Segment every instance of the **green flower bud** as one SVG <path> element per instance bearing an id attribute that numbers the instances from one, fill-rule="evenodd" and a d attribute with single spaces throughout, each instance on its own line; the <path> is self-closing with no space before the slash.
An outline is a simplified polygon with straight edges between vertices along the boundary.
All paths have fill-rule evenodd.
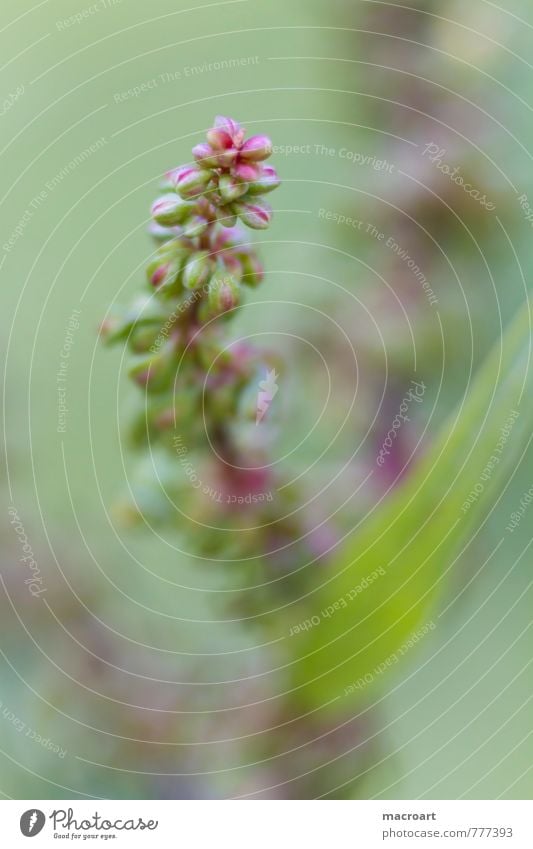
<path id="1" fill-rule="evenodd" d="M 164 243 L 168 240 L 173 238 L 175 234 L 172 228 L 163 226 L 152 220 L 148 226 L 148 232 L 157 243 Z"/>
<path id="2" fill-rule="evenodd" d="M 120 340 L 126 340 L 134 327 L 139 326 L 146 326 L 157 327 L 166 319 L 166 314 L 157 300 L 150 297 L 143 296 L 136 299 L 129 309 L 121 315 L 112 315 L 103 322 L 100 328 L 100 334 L 106 343 L 111 345 Z"/>
<path id="3" fill-rule="evenodd" d="M 184 199 L 197 197 L 205 193 L 206 189 L 212 178 L 211 171 L 195 167 L 187 166 L 177 170 L 174 174 L 174 184 L 177 192 Z"/>
<path id="4" fill-rule="evenodd" d="M 250 182 L 248 189 L 248 193 L 253 196 L 261 194 L 265 194 L 274 190 L 280 186 L 281 182 L 275 169 L 270 166 L 265 166 L 257 180 Z"/>
<path id="5" fill-rule="evenodd" d="M 218 164 L 217 155 L 208 143 L 200 143 L 193 148 L 192 151 L 194 157 L 200 167 L 207 169 L 217 168 Z"/>
<path id="6" fill-rule="evenodd" d="M 245 254 L 240 254 L 239 257 L 242 267 L 242 283 L 252 288 L 254 288 L 259 285 L 263 278 L 264 274 L 262 265 L 255 254 L 249 253 Z"/>
<path id="7" fill-rule="evenodd" d="M 201 251 L 193 254 L 190 260 L 185 264 L 182 275 L 183 286 L 188 289 L 194 289 L 199 288 L 208 282 L 213 272 L 213 262 L 208 251 Z"/>
<path id="8" fill-rule="evenodd" d="M 240 298 L 240 287 L 238 279 L 234 275 L 226 274 L 221 277 L 217 277 L 212 280 L 209 287 L 208 300 L 209 307 L 212 315 L 216 315 L 233 309 L 239 304 Z"/>
<path id="9" fill-rule="evenodd" d="M 230 384 L 217 388 L 217 391 L 210 394 L 208 401 L 209 411 L 210 417 L 216 421 L 225 422 L 234 418 L 238 400 L 238 395 L 235 388 L 235 384 Z"/>
<path id="10" fill-rule="evenodd" d="M 170 388 L 174 379 L 176 344 L 176 339 L 167 339 L 165 343 L 157 353 L 139 357 L 129 372 L 130 377 L 141 387 L 150 393 L 160 393 Z"/>
<path id="11" fill-rule="evenodd" d="M 264 201 L 258 198 L 250 202 L 236 203 L 232 207 L 245 225 L 253 229 L 265 229 L 269 226 L 272 216 L 272 208 Z"/>
<path id="12" fill-rule="evenodd" d="M 199 215 L 195 215 L 185 224 L 183 231 L 184 235 L 188 238 L 195 238 L 203 234 L 207 230 L 209 223 L 205 218 Z"/>
<path id="13" fill-rule="evenodd" d="M 160 333 L 159 326 L 140 325 L 133 327 L 128 337 L 128 346 L 136 353 L 147 353 L 156 341 Z"/>
<path id="14" fill-rule="evenodd" d="M 155 288 L 162 284 L 170 269 L 170 263 L 161 261 L 160 259 L 155 259 L 147 266 L 146 271 L 147 276 L 150 283 Z"/>
<path id="15" fill-rule="evenodd" d="M 198 411 L 199 400 L 201 397 L 201 393 L 197 386 L 187 387 L 180 387 L 179 393 L 173 395 L 169 398 L 165 397 L 160 401 L 154 399 L 149 420 L 149 427 L 152 440 L 161 432 L 178 427 L 182 428 L 192 422 Z M 146 424 L 146 415 L 143 410 L 143 416 Z"/>
<path id="16" fill-rule="evenodd" d="M 231 228 L 236 225 L 237 217 L 235 212 L 232 206 L 220 206 L 217 210 L 217 219 L 224 227 Z"/>
<path id="17" fill-rule="evenodd" d="M 190 217 L 194 210 L 194 204 L 188 203 L 183 200 L 176 195 L 169 193 L 158 198 L 152 205 L 151 212 L 154 219 L 160 225 L 174 226 L 182 224 Z"/>
<path id="18" fill-rule="evenodd" d="M 150 282 L 158 292 L 167 294 L 172 293 L 178 294 L 181 289 L 180 273 L 181 261 L 179 254 L 171 261 L 161 265 L 155 261 L 148 266 L 147 271 Z"/>
<path id="19" fill-rule="evenodd" d="M 234 179 L 230 174 L 224 174 L 219 178 L 218 189 L 223 200 L 228 203 L 236 200 L 247 192 L 247 185 Z"/>

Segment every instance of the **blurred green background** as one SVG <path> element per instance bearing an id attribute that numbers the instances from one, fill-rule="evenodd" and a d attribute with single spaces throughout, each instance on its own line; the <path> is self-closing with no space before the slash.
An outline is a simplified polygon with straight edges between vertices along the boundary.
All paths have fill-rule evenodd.
<path id="1" fill-rule="evenodd" d="M 433 634 L 373 691 L 370 760 L 348 764 L 341 779 L 328 762 L 356 745 L 353 731 L 331 752 L 326 744 L 295 770 L 315 769 L 316 784 L 301 787 L 292 772 L 262 751 L 262 737 L 278 722 L 272 708 L 286 687 L 291 640 L 270 642 L 254 619 L 242 622 L 230 613 L 240 576 L 230 565 L 197 557 L 175 529 L 124 526 L 117 506 L 127 491 L 136 460 L 120 436 L 133 393 L 118 350 L 101 349 L 98 325 L 113 303 L 126 303 L 138 290 L 152 247 L 145 230 L 159 175 L 189 158 L 216 114 L 231 115 L 252 133 L 265 131 L 279 148 L 272 159 L 284 183 L 275 196 L 273 227 L 256 238 L 268 272 L 262 288 L 251 293 L 232 333 L 266 332 L 291 365 L 276 452 L 294 448 L 284 473 L 306 472 L 303 481 L 313 492 L 339 474 L 320 500 L 322 513 L 336 513 L 345 531 L 385 493 L 392 480 L 374 480 L 354 495 L 369 469 L 396 400 L 413 377 L 427 383 L 428 394 L 404 438 L 422 454 L 529 287 L 533 258 L 531 227 L 520 196 L 533 197 L 532 9 L 524 0 L 513 0 L 502 9 L 490 2 L 282 2 L 247 0 L 193 5 L 177 2 L 5 2 L 2 7 L 1 338 L 4 372 L 3 539 L 0 632 L 0 791 L 7 797 L 217 798 L 335 794 L 335 785 L 362 773 L 354 793 L 364 798 L 530 798 L 533 786 L 531 586 L 531 514 L 511 534 L 504 529 L 533 480 L 532 452 L 525 453 L 505 494 L 453 573 Z M 8 507 L 16 508 L 40 568 L 46 593 L 32 599 Z M 490 212 L 451 181 L 423 151 L 430 144 L 494 205 Z M 70 317 L 79 309 L 66 372 L 66 427 L 58 434 L 58 376 Z M 384 244 L 391 235 L 423 269 L 439 302 L 432 306 L 406 263 Z M 306 342 L 318 347 L 330 369 L 333 392 L 314 430 L 327 396 L 327 380 Z M 269 732 L 275 751 L 291 746 L 290 729 Z M 379 406 L 384 392 L 391 392 L 388 412 Z M 357 354 L 357 396 L 352 354 L 347 339 Z M 339 215 L 363 224 L 339 223 Z"/>

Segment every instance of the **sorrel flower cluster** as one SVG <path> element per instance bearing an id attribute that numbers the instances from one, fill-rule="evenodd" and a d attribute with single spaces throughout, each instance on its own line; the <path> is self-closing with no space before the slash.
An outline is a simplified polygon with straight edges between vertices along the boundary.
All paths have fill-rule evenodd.
<path id="1" fill-rule="evenodd" d="M 241 472 L 242 441 L 235 438 L 235 424 L 244 419 L 255 427 L 257 387 L 268 372 L 278 367 L 277 358 L 243 343 L 229 344 L 224 332 L 226 322 L 241 302 L 243 287 L 256 287 L 263 279 L 263 269 L 238 220 L 248 228 L 263 229 L 269 225 L 273 211 L 262 197 L 281 184 L 274 169 L 264 164 L 273 149 L 267 136 L 258 135 L 245 139 L 245 130 L 230 118 L 218 117 L 205 142 L 192 149 L 195 163 L 167 172 L 158 200 L 153 203 L 150 230 L 158 246 L 147 268 L 148 292 L 134 302 L 131 308 L 104 321 L 101 333 L 109 343 L 124 339 L 135 356 L 130 375 L 145 393 L 145 402 L 133 429 L 137 443 L 162 442 L 176 454 L 176 434 L 180 440 L 180 456 L 185 449 L 188 456 L 208 440 L 219 461 L 212 490 L 217 494 L 238 493 L 237 503 L 272 503 L 271 494 L 263 492 L 263 498 L 251 498 L 268 486 L 261 471 Z M 193 468 L 206 458 L 194 459 Z"/>

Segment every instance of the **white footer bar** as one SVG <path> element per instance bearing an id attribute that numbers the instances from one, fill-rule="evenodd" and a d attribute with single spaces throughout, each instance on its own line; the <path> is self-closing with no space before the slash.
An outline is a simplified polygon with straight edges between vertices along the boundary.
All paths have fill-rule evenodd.
<path id="1" fill-rule="evenodd" d="M 267 801 L 177 801 L 169 800 L 19 801 L 0 801 L 1 845 L 6 847 L 31 846 L 36 848 L 69 844 L 127 847 L 141 846 L 234 849 L 328 849 L 334 845 L 340 849 L 371 849 L 375 847 L 408 847 L 424 849 L 443 847 L 507 847 L 511 849 L 533 849 L 533 803 L 529 801 Z"/>

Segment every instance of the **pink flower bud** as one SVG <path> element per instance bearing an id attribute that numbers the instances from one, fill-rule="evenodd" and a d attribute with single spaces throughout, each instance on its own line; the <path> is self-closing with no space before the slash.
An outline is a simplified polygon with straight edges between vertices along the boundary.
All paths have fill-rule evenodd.
<path id="1" fill-rule="evenodd" d="M 225 283 L 220 289 L 219 298 L 222 310 L 225 311 L 232 309 L 238 305 L 239 300 L 238 295 L 234 289 Z"/>
<path id="2" fill-rule="evenodd" d="M 223 129 L 219 128 L 211 128 L 206 135 L 207 141 L 213 150 L 217 152 L 233 147 L 233 140 L 231 135 Z"/>
<path id="3" fill-rule="evenodd" d="M 261 167 L 260 165 L 247 162 L 238 162 L 233 171 L 233 173 L 236 178 L 244 182 L 253 182 L 259 179 L 261 172 Z"/>
<path id="4" fill-rule="evenodd" d="M 227 169 L 232 167 L 237 160 L 238 152 L 236 148 L 232 147 L 221 151 L 217 153 L 217 167 Z"/>
<path id="5" fill-rule="evenodd" d="M 253 136 L 243 143 L 240 149 L 240 159 L 246 161 L 260 161 L 268 158 L 272 153 L 272 142 L 267 136 L 261 135 Z"/>
<path id="6" fill-rule="evenodd" d="M 162 257 L 152 261 L 147 267 L 146 271 L 148 280 L 153 287 L 160 291 L 173 291 L 180 288 L 178 277 L 180 262 L 175 259 L 166 260 Z"/>
<path id="7" fill-rule="evenodd" d="M 216 116 L 214 124 L 214 129 L 216 130 L 225 132 L 232 140 L 232 145 L 236 148 L 240 148 L 244 140 L 245 134 L 245 130 L 236 122 L 230 118 L 222 116 Z"/>
<path id="8" fill-rule="evenodd" d="M 250 183 L 248 190 L 251 195 L 265 194 L 272 191 L 278 187 L 281 183 L 276 171 L 272 166 L 264 166 L 262 172 L 257 180 Z"/>
<path id="9" fill-rule="evenodd" d="M 147 268 L 150 283 L 155 287 L 159 286 L 165 278 L 168 272 L 170 267 L 170 263 L 160 264 L 154 264 L 155 267 L 150 266 Z"/>
<path id="10" fill-rule="evenodd" d="M 200 143 L 193 148 L 192 152 L 195 159 L 200 166 L 207 169 L 217 167 L 218 163 L 216 154 L 208 143 Z"/>
<path id="11" fill-rule="evenodd" d="M 240 298 L 240 288 L 238 280 L 232 275 L 226 275 L 220 278 L 214 278 L 211 283 L 209 289 L 208 300 L 209 306 L 213 314 L 218 314 L 233 309 L 238 305 Z"/>
<path id="12" fill-rule="evenodd" d="M 236 276 L 240 278 L 242 274 L 242 265 L 240 260 L 231 252 L 226 252 L 228 253 L 223 254 L 220 258 L 225 268 Z"/>
<path id="13" fill-rule="evenodd" d="M 216 252 L 223 251 L 227 248 L 242 244 L 244 240 L 245 235 L 241 228 L 237 226 L 232 226 L 218 231 L 213 242 L 213 251 Z"/>
<path id="14" fill-rule="evenodd" d="M 212 175 L 210 171 L 201 169 L 197 167 L 191 167 L 187 166 L 180 169 L 174 173 L 174 183 L 176 190 L 181 197 L 190 199 L 198 196 L 204 193 L 209 182 L 211 181 Z"/>
<path id="15" fill-rule="evenodd" d="M 153 204 L 151 210 L 152 216 L 158 224 L 170 226 L 181 224 L 188 218 L 194 208 L 192 204 L 185 203 L 182 199 L 173 194 L 166 194 L 157 199 Z"/>
<path id="16" fill-rule="evenodd" d="M 252 229 L 265 229 L 269 226 L 272 216 L 272 210 L 270 206 L 263 201 L 257 200 L 253 202 L 241 203 L 235 203 L 233 207 L 236 213 L 244 224 Z"/>

